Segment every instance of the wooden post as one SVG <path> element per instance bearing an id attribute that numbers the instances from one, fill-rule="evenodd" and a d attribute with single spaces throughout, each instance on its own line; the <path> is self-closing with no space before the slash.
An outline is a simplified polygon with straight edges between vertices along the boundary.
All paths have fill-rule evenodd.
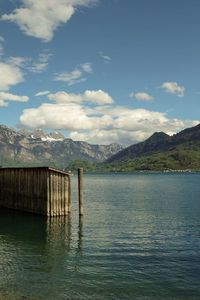
<path id="1" fill-rule="evenodd" d="M 69 175 L 68 180 L 68 214 L 72 213 L 71 212 L 71 179 Z"/>
<path id="2" fill-rule="evenodd" d="M 83 214 L 83 168 L 78 168 L 78 190 L 79 206 L 79 216 L 82 216 Z"/>

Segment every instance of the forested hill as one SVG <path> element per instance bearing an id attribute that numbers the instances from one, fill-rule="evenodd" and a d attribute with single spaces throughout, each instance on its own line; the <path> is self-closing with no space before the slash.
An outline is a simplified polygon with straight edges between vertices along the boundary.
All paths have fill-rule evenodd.
<path id="1" fill-rule="evenodd" d="M 127 171 L 132 170 L 152 170 L 156 169 L 160 170 L 167 169 L 187 169 L 200 170 L 200 124 L 194 127 L 186 129 L 172 136 L 170 136 L 162 132 L 156 132 L 149 138 L 143 142 L 130 146 L 112 156 L 106 161 L 106 165 L 112 166 L 114 169 Z"/>

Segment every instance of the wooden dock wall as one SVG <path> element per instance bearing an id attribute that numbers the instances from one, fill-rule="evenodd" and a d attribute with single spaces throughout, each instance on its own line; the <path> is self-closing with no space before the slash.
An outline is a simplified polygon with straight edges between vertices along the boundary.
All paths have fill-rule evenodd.
<path id="1" fill-rule="evenodd" d="M 70 176 L 65 172 L 50 168 L 45 167 L 41 168 L 0 168 L 0 206 L 20 210 L 27 211 L 48 216 L 57 216 L 66 215 L 70 212 L 71 202 Z"/>
<path id="2" fill-rule="evenodd" d="M 60 215 L 58 216 L 66 215 L 71 212 L 71 187 L 70 176 L 65 176 L 67 175 L 63 173 L 59 173 L 53 170 L 50 170 L 48 174 L 47 187 L 48 194 L 47 197 L 47 215 L 50 216 L 55 216 Z"/>

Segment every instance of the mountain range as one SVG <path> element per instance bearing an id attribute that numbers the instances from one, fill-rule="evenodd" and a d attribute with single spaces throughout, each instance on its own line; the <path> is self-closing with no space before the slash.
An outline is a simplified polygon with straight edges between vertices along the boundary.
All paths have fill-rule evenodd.
<path id="1" fill-rule="evenodd" d="M 145 141 L 135 144 L 125 148 L 121 145 L 117 144 L 103 145 L 92 145 L 88 143 L 80 141 L 73 141 L 72 139 L 66 138 L 59 132 L 53 132 L 47 133 L 40 129 L 30 132 L 24 128 L 18 131 L 0 124 L 0 165 L 5 166 L 14 166 L 45 165 L 63 168 L 75 169 L 79 166 L 84 166 L 86 171 L 115 171 L 126 172 L 142 170 L 200 170 L 200 124 L 194 127 L 186 129 L 172 136 L 170 136 L 163 132 L 156 132 Z"/>
<path id="2" fill-rule="evenodd" d="M 109 158 L 109 157 L 123 149 L 123 146 L 117 144 L 103 145 L 92 145 L 85 142 L 77 141 L 73 141 L 72 139 L 66 138 L 59 132 L 55 132 L 47 133 L 40 129 L 30 132 L 28 130 L 24 129 L 17 131 L 4 125 L 0 125 L 0 165 L 4 166 L 37 165 L 49 165 L 64 168 L 71 162 L 75 160 L 84 160 L 94 162 L 101 162 Z"/>

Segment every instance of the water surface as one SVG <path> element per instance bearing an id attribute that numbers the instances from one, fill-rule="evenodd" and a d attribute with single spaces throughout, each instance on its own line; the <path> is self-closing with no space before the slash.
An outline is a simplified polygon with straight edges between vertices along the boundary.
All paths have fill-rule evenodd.
<path id="1" fill-rule="evenodd" d="M 47 219 L 39 216 L 4 210 L 0 210 L 0 299 L 112 299 L 200 299 L 200 174 L 113 174 L 84 175 L 84 205 L 85 215 L 80 221 L 77 215 L 77 179 L 73 176 L 73 211 L 71 217 Z"/>

